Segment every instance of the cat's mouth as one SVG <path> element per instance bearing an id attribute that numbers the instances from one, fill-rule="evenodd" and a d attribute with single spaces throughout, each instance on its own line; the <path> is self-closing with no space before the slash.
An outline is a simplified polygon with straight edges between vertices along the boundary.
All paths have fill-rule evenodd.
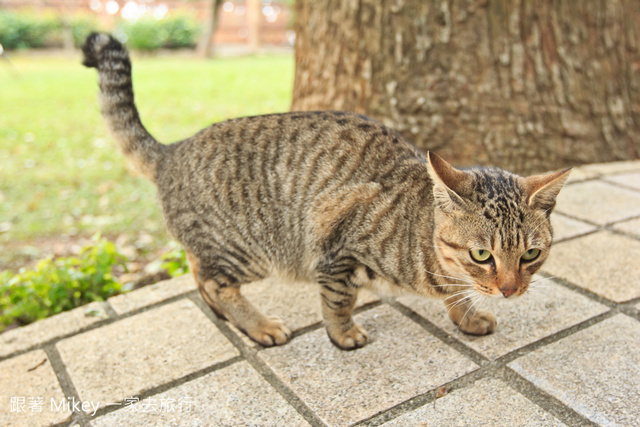
<path id="1" fill-rule="evenodd" d="M 486 285 L 479 283 L 474 283 L 474 290 L 483 296 L 488 296 L 494 298 L 508 298 L 513 299 L 523 295 L 527 290 L 529 286 L 521 283 L 503 284 L 499 285 L 495 284 L 490 285 Z"/>

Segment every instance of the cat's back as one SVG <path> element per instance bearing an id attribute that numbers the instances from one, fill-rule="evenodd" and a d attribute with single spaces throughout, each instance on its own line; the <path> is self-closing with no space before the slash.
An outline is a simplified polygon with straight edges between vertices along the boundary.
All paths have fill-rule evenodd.
<path id="1" fill-rule="evenodd" d="M 169 146 L 169 152 L 162 164 L 157 181 L 161 189 L 173 190 L 176 184 L 195 183 L 201 182 L 203 186 L 223 184 L 230 185 L 247 184 L 251 185 L 280 184 L 279 190 L 285 196 L 295 196 L 294 187 L 312 185 L 347 185 L 352 182 L 376 181 L 398 166 L 399 162 L 415 160 L 424 163 L 424 156 L 417 151 L 396 132 L 365 116 L 353 113 L 320 111 L 316 112 L 298 112 L 239 118 L 214 124 L 188 139 Z"/>
<path id="2" fill-rule="evenodd" d="M 221 240 L 245 240 L 247 244 L 264 247 L 264 257 L 288 264 L 299 262 L 299 257 L 306 249 L 304 237 L 309 211 L 318 200 L 350 185 L 369 182 L 392 182 L 401 178 L 401 163 L 424 162 L 424 157 L 394 131 L 364 116 L 341 112 L 298 112 L 234 119 L 212 125 L 187 140 L 168 146 L 165 158 L 160 164 L 156 181 L 166 222 L 173 235 L 184 243 L 200 234 L 218 235 Z"/>

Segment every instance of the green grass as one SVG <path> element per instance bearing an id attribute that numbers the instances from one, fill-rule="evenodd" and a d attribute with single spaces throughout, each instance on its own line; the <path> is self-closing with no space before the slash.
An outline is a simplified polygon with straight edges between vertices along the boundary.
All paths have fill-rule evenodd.
<path id="1" fill-rule="evenodd" d="M 80 66 L 80 58 L 51 58 L 16 56 L 11 59 L 17 72 L 13 73 L 7 64 L 0 62 L 0 246 L 14 247 L 16 241 L 33 241 L 45 236 L 132 233 L 144 231 L 160 239 L 167 239 L 152 185 L 142 178 L 132 176 L 127 170 L 124 159 L 109 136 L 100 115 L 97 97 L 97 72 Z M 234 117 L 288 111 L 290 104 L 293 75 L 293 56 L 272 56 L 233 58 L 204 61 L 186 57 L 133 58 L 133 75 L 136 100 L 143 123 L 158 140 L 169 143 L 190 136 L 211 123 Z M 11 251 L 3 248 L 0 252 L 0 265 L 12 257 Z"/>

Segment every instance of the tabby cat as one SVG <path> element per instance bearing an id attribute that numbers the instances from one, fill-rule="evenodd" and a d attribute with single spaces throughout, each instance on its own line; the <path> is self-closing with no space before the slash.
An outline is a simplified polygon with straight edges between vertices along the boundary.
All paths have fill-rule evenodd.
<path id="1" fill-rule="evenodd" d="M 331 341 L 343 350 L 362 347 L 368 340 L 367 332 L 351 318 L 359 288 L 388 293 L 405 292 L 443 298 L 451 319 L 467 334 L 490 334 L 497 325 L 493 313 L 469 310 L 476 295 L 519 296 L 527 290 L 532 276 L 547 258 L 553 235 L 549 219 L 557 195 L 568 177 L 569 170 L 523 178 L 493 167 L 459 171 L 434 153 L 422 154 L 396 132 L 362 115 L 342 112 L 299 112 L 240 118 L 215 124 L 187 139 L 170 145 L 159 144 L 143 127 L 134 103 L 130 60 L 124 47 L 109 35 L 93 33 L 84 44 L 84 65 L 98 69 L 102 113 L 113 135 L 132 166 L 156 184 L 168 231 L 184 246 L 201 295 L 218 316 L 227 319 L 263 346 L 286 344 L 292 333 L 280 320 L 263 316 L 240 292 L 241 285 L 272 277 L 285 280 L 319 283 L 324 321 Z"/>

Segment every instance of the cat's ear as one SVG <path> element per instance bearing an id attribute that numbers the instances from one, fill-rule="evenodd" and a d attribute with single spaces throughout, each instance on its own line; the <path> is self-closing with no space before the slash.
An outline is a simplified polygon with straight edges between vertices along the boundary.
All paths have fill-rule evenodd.
<path id="1" fill-rule="evenodd" d="M 450 212 L 461 208 L 466 204 L 462 196 L 468 192 L 470 184 L 470 177 L 465 173 L 453 167 L 438 155 L 432 152 L 427 152 L 428 162 L 427 167 L 431 178 L 433 182 L 433 192 L 435 204 L 446 212 Z"/>
<path id="2" fill-rule="evenodd" d="M 541 175 L 534 175 L 524 179 L 524 186 L 527 193 L 527 201 L 529 206 L 534 209 L 550 210 L 555 206 L 557 196 L 567 180 L 572 168 L 560 171 Z"/>

